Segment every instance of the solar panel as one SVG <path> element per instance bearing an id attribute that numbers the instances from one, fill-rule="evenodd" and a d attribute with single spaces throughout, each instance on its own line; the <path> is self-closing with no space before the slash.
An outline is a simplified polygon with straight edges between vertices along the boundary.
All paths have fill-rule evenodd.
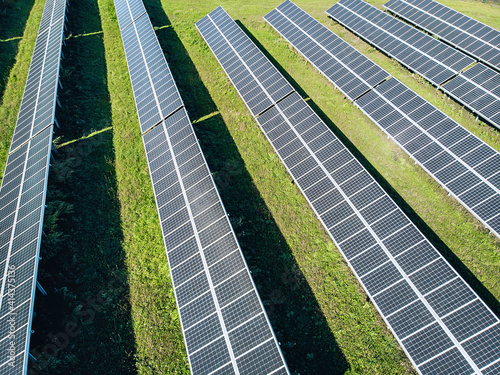
<path id="1" fill-rule="evenodd" d="M 221 200 L 202 152 L 187 113 L 169 71 L 148 16 L 144 15 L 121 31 L 136 103 L 142 103 L 147 106 L 145 91 L 141 91 L 133 84 L 140 79 L 135 75 L 140 71 L 143 77 L 151 64 L 148 56 L 163 56 L 156 59 L 159 63 L 153 74 L 171 77 L 165 86 L 149 86 L 147 93 L 153 108 L 157 108 L 156 97 L 161 97 L 161 92 L 176 92 L 180 107 L 158 123 L 147 127 L 137 104 L 145 149 L 172 280 L 190 367 L 192 374 L 289 374 L 287 367 Z M 124 7 L 124 0 L 115 0 L 116 8 Z"/>
<path id="2" fill-rule="evenodd" d="M 500 358 L 500 323 L 498 319 L 428 241 L 319 117 L 295 91 L 277 103 L 265 92 L 273 105 L 255 119 L 298 186 L 344 256 L 401 345 L 419 372 L 423 374 L 450 373 L 456 369 L 472 373 L 493 366 Z M 214 48 L 217 33 L 224 37 L 211 13 L 196 24 L 198 28 L 217 58 L 220 52 Z M 239 61 L 233 62 L 244 71 L 251 57 L 237 55 Z M 224 11 L 219 7 L 213 12 L 219 14 Z"/>
<path id="3" fill-rule="evenodd" d="M 125 1 L 121 1 L 115 4 L 116 11 L 120 29 L 122 31 L 127 27 L 131 25 L 133 21 L 137 20 L 141 16 L 146 14 L 146 10 L 142 0 L 129 0 Z"/>
<path id="4" fill-rule="evenodd" d="M 183 106 L 182 101 L 165 58 L 163 54 L 150 20 L 147 15 L 139 18 L 128 27 L 122 30 L 122 38 L 127 58 L 134 96 L 136 100 L 136 106 L 142 133 L 146 132 Z M 127 1 L 116 1 L 118 8 L 122 8 Z M 135 0 L 130 3 L 135 4 Z"/>
<path id="5" fill-rule="evenodd" d="M 320 71 L 340 90 L 350 99 L 354 100 L 387 78 L 389 74 L 352 47 L 290 1 L 286 1 L 263 18 L 289 42 L 298 48 L 299 52 Z"/>
<path id="6" fill-rule="evenodd" d="M 52 142 L 53 126 L 49 126 L 9 155 L 0 189 L 0 273 L 1 277 L 0 298 L 0 374 L 26 374 L 36 282 L 45 203 L 49 161 Z"/>
<path id="7" fill-rule="evenodd" d="M 495 150 L 394 78 L 391 78 L 355 102 L 361 109 L 435 179 L 493 232 L 496 236 L 500 238 L 500 178 L 499 170 L 500 154 Z"/>
<path id="8" fill-rule="evenodd" d="M 59 80 L 60 59 L 62 50 L 62 43 L 64 36 L 64 14 L 66 7 L 66 1 L 47 1 L 42 18 L 46 24 L 41 25 L 36 41 L 20 108 L 10 150 L 11 152 L 47 127 L 55 122 L 55 110 L 57 87 Z"/>
<path id="9" fill-rule="evenodd" d="M 367 41 L 412 70 L 424 77 L 435 85 L 439 86 L 473 63 L 473 59 L 447 45 L 383 12 L 375 7 L 361 0 L 341 0 L 325 12 L 331 17 L 357 34 Z"/>
<path id="10" fill-rule="evenodd" d="M 470 69 L 463 73 L 461 71 L 475 61 L 437 40 L 417 30 L 377 9 L 361 0 L 342 0 L 326 11 L 331 17 L 344 24 L 355 32 L 386 53 L 425 78 L 471 110 L 493 125 L 498 127 L 500 122 L 498 96 L 491 91 L 495 89 L 492 83 L 498 83 L 498 79 L 494 77 L 486 88 L 481 86 L 483 78 L 479 78 L 475 80 L 470 79 L 471 73 L 481 69 L 481 77 L 499 76 L 494 71 L 483 65 Z"/>
<path id="11" fill-rule="evenodd" d="M 389 10 L 404 19 L 437 36 L 448 43 L 474 57 L 498 71 L 500 70 L 500 32 L 463 14 L 432 0 L 392 0 L 383 5 Z"/>
<path id="12" fill-rule="evenodd" d="M 394 78 L 390 78 L 362 96 L 353 101 L 359 107 L 383 130 L 391 137 L 433 177 L 452 194 L 496 235 L 500 237 L 500 228 L 497 216 L 499 206 L 494 204 L 500 200 L 495 164 L 500 154 Z M 274 28 L 288 35 L 294 35 L 288 41 L 304 55 L 313 40 L 319 49 L 313 55 L 314 61 L 328 61 L 329 57 L 338 53 L 342 56 L 350 56 L 352 51 L 356 51 L 351 45 L 345 45 L 340 51 L 329 48 L 330 35 L 334 34 L 294 4 L 288 0 L 264 17 Z M 485 87 L 491 88 L 500 81 L 496 76 L 492 76 L 482 70 L 481 80 L 476 66 L 464 73 L 478 78 L 481 82 L 492 82 Z M 344 76 L 330 75 L 332 63 L 315 64 L 318 70 L 339 87 Z M 350 60 L 337 58 L 338 64 L 347 69 Z M 294 20 L 307 22 L 307 31 L 299 27 Z M 497 102 L 488 108 L 496 113 L 500 108 Z M 358 66 L 363 67 L 367 58 L 357 59 Z M 390 75 L 380 68 L 380 77 Z M 445 165 L 435 164 L 438 160 L 448 161 Z M 461 76 L 450 81 L 451 84 Z M 450 175 L 459 171 L 463 173 Z M 472 201 L 470 195 L 475 197 Z"/>
<path id="13" fill-rule="evenodd" d="M 57 21 L 65 18 L 66 0 L 48 0 L 45 2 L 44 9 L 42 15 L 38 32 L 38 35 L 46 30 L 53 24 Z"/>
<path id="14" fill-rule="evenodd" d="M 229 221 L 202 153 L 185 109 L 183 108 L 145 134 L 143 138 L 149 165 L 165 246 L 191 370 L 193 374 L 224 373 L 257 374 L 287 373 L 285 363 Z"/>
<path id="15" fill-rule="evenodd" d="M 18 116 L 0 190 L 0 374 L 26 374 L 28 369 L 28 356 L 41 237 L 46 195 L 49 164 L 55 115 L 56 99 L 62 45 L 64 36 L 64 24 L 67 1 L 49 0 L 45 4 Z"/>
<path id="16" fill-rule="evenodd" d="M 500 129 L 500 74 L 480 63 L 478 63 L 458 76 L 454 78 L 439 88 L 442 90 L 478 115 L 482 118 Z"/>
<path id="17" fill-rule="evenodd" d="M 195 23 L 199 29 L 210 28 L 204 35 L 207 42 L 216 53 L 217 59 L 230 78 L 233 84 L 244 98 L 251 113 L 256 116 L 263 112 L 271 106 L 273 101 L 279 101 L 294 91 L 292 87 L 243 31 L 238 27 L 220 6 L 208 16 Z M 238 56 L 248 57 L 248 65 L 235 64 L 238 60 Z M 264 93 L 269 92 L 271 99 Z"/>

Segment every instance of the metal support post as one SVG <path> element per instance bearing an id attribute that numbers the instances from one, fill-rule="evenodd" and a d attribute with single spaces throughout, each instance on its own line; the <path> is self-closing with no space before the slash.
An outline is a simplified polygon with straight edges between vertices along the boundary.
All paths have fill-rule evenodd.
<path id="1" fill-rule="evenodd" d="M 42 295 L 46 296 L 47 294 L 46 292 L 39 282 L 38 280 L 37 283 L 37 288 L 42 294 Z"/>

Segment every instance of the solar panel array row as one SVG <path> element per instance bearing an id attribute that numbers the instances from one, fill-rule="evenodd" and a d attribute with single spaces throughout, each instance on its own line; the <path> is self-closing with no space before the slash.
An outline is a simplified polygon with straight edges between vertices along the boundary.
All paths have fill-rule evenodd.
<path id="1" fill-rule="evenodd" d="M 328 15 L 392 57 L 438 86 L 453 77 L 466 67 L 472 64 L 474 60 L 451 47 L 377 9 L 377 8 L 361 0 L 341 0 L 326 11 Z"/>
<path id="2" fill-rule="evenodd" d="M 45 203 L 49 161 L 52 141 L 53 126 L 49 126 L 9 155 L 0 189 L 0 274 L 2 278 L 0 293 L 0 374 L 26 374 L 28 355 L 34 299 Z M 10 343 L 15 341 L 15 347 Z M 13 349 L 14 353 L 9 352 Z"/>
<path id="3" fill-rule="evenodd" d="M 29 70 L 17 121 L 11 145 L 10 153 L 44 129 L 55 122 L 55 105 L 59 78 L 60 60 L 64 35 L 64 28 L 66 0 L 47 0 L 42 17 Z"/>
<path id="4" fill-rule="evenodd" d="M 294 91 L 290 84 L 286 81 L 278 71 L 240 28 L 233 21 L 222 8 L 218 8 L 206 17 L 196 23 L 196 25 L 213 51 L 234 85 L 242 96 L 252 115 L 257 116 L 272 106 L 274 102 L 278 101 Z M 240 57 L 245 57 L 246 61 L 242 63 Z M 215 28 L 215 24 L 220 25 Z"/>
<path id="5" fill-rule="evenodd" d="M 489 68 L 480 62 L 440 87 L 447 94 L 496 127 L 500 129 L 500 74 Z"/>
<path id="6" fill-rule="evenodd" d="M 120 29 L 122 31 L 129 26 L 140 17 L 147 14 L 144 4 L 142 0 L 129 0 L 127 1 L 122 1 L 115 3 L 115 8 Z"/>
<path id="7" fill-rule="evenodd" d="M 191 371 L 195 374 L 289 374 L 286 365 L 215 185 L 190 121 L 174 82 L 171 77 L 167 64 L 148 16 L 143 15 L 121 31 L 143 135 L 143 140 L 147 158 L 178 309 Z M 150 105 L 160 120 L 158 124 L 141 115 L 140 109 Z M 168 72 L 168 78 L 163 85 L 155 85 L 155 78 L 141 86 L 138 82 L 147 81 L 146 77 L 165 77 Z M 126 7 L 126 0 L 114 0 L 119 20 L 122 15 L 118 10 Z M 153 64 L 150 57 L 156 60 Z"/>
<path id="8" fill-rule="evenodd" d="M 500 189 L 500 157 L 499 153 L 394 78 L 390 78 L 359 98 L 353 101 L 380 127 L 390 136 L 432 176 L 454 195 L 467 208 L 498 236 L 500 236 Z M 309 46 L 312 40 L 318 47 L 318 51 L 314 55 L 314 60 L 326 60 L 338 52 L 324 41 L 328 41 L 333 33 L 290 1 L 286 1 L 270 13 L 264 17 L 280 34 L 288 36 L 287 40 L 304 55 L 304 46 Z M 319 71 L 340 86 L 337 76 L 329 74 L 329 65 L 316 66 Z M 348 45 L 340 52 L 348 56 L 356 49 Z M 307 31 L 295 23 L 307 19 Z M 364 56 L 357 61 L 360 66 L 370 59 Z M 379 68 L 384 74 L 388 76 L 387 72 Z"/>
<path id="9" fill-rule="evenodd" d="M 459 49 L 467 53 L 500 72 L 500 31 L 494 29 L 467 16 L 441 4 L 433 0 L 390 0 L 384 6 L 392 12 L 425 30 L 435 35 Z"/>
<path id="10" fill-rule="evenodd" d="M 128 1 L 115 1 L 119 24 L 124 26 L 131 18 L 136 20 L 121 30 L 124 48 L 126 52 L 133 92 L 142 133 L 146 132 L 183 106 L 181 98 L 151 23 L 147 15 L 134 19 L 139 14 L 145 10 L 142 0 L 132 0 Z M 118 13 L 118 9 L 123 10 Z"/>
<path id="11" fill-rule="evenodd" d="M 498 91 L 498 83 L 500 79 L 500 74 L 482 64 L 474 66 L 463 73 L 461 71 L 475 61 L 447 45 L 415 29 L 383 12 L 361 0 L 342 0 L 326 11 L 332 18 L 345 25 L 390 56 L 396 59 L 434 84 L 475 113 L 493 125 L 500 128 L 500 99 L 493 91 Z M 437 61 L 440 65 L 434 66 Z"/>
<path id="12" fill-rule="evenodd" d="M 0 189 L 0 273 L 1 277 L 0 296 L 0 374 L 26 374 L 28 365 L 28 355 L 41 239 L 53 129 L 54 125 L 61 52 L 64 35 L 66 0 L 47 0 L 43 12 L 14 133 Z"/>
<path id="13" fill-rule="evenodd" d="M 276 102 L 262 87 L 273 105 L 255 118 L 268 139 L 323 224 L 347 260 L 380 312 L 419 371 L 423 373 L 448 372 L 452 369 L 473 372 L 488 366 L 499 357 L 500 323 L 496 317 L 433 247 L 365 169 L 299 95 L 295 92 Z M 229 34 L 245 34 L 220 6 L 209 14 L 220 35 L 214 39 L 213 28 L 199 27 L 200 32 L 220 62 L 227 48 L 221 48 L 218 42 Z M 248 63 L 252 56 L 237 56 L 235 72 L 245 68 L 258 86 L 262 84 L 252 73 Z M 227 46 L 233 51 L 243 36 Z M 232 71 L 225 70 L 232 81 L 236 79 Z"/>
<path id="14" fill-rule="evenodd" d="M 340 90 L 353 101 L 390 76 L 389 74 L 344 41 L 291 2 L 285 2 L 264 17 L 283 37 L 297 48 L 299 52 L 319 70 Z"/>
<path id="15" fill-rule="evenodd" d="M 405 86 L 395 78 L 391 78 L 355 102 L 366 114 L 392 138 L 432 176 L 498 237 L 500 237 L 500 154 L 495 150 Z"/>

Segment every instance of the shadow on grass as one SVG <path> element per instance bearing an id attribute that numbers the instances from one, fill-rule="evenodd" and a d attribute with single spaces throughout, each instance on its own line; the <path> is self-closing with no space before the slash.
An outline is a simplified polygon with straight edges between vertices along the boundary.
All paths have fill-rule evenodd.
<path id="1" fill-rule="evenodd" d="M 318 106 L 310 97 L 307 102 L 311 107 L 328 126 L 341 141 L 370 173 L 375 179 L 427 238 L 438 250 L 444 257 L 496 314 L 500 317 L 500 303 L 491 293 L 463 263 L 452 251 L 420 217 L 385 179 L 371 164 L 323 111 Z M 279 71 L 284 75 L 287 80 L 303 98 L 309 98 L 304 91 L 299 85 L 286 71 L 266 50 L 250 32 L 240 21 L 235 21 Z"/>
<path id="2" fill-rule="evenodd" d="M 35 0 L 8 0 L 4 3 L 0 0 L 0 103 L 3 96 L 11 68 L 14 64 L 20 42 L 31 10 Z"/>
<path id="3" fill-rule="evenodd" d="M 69 37 L 64 51 L 66 58 L 63 62 L 62 80 L 63 88 L 59 97 L 63 107 L 57 114 L 61 129 L 56 130 L 58 152 L 51 167 L 44 230 L 46 234 L 42 245 L 38 279 L 48 293 L 47 297 L 37 294 L 33 324 L 35 332 L 32 336 L 30 351 L 39 361 L 30 361 L 30 374 L 135 374 L 135 342 L 133 332 L 124 252 L 121 246 L 123 236 L 120 224 L 120 213 L 114 164 L 115 158 L 111 125 L 111 109 L 107 81 L 106 61 L 97 0 L 82 0 L 72 3 L 68 16 L 68 28 L 79 37 Z M 98 129 L 102 132 L 87 136 Z"/>
<path id="4" fill-rule="evenodd" d="M 191 118 L 200 118 L 209 114 L 214 114 L 210 117 L 195 124 L 195 130 L 227 211 L 262 300 L 279 341 L 289 367 L 292 373 L 310 374 L 329 373 L 342 374 L 349 370 L 349 366 L 332 333 L 314 295 L 299 268 L 289 247 L 256 187 L 255 187 L 236 146 L 220 114 L 215 113 L 217 109 L 182 43 L 171 26 L 158 29 L 157 34 Z M 154 26 L 166 26 L 170 25 L 159 0 L 146 0 L 145 4 Z"/>

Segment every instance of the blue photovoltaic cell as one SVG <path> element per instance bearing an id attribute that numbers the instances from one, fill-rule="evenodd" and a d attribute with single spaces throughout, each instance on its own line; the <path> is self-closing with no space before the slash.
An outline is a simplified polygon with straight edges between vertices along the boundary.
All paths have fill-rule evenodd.
<path id="1" fill-rule="evenodd" d="M 481 117 L 496 127 L 500 129 L 500 74 L 480 63 L 478 63 L 458 76 L 441 86 L 442 90 Z"/>
<path id="2" fill-rule="evenodd" d="M 383 6 L 402 18 L 435 35 L 455 47 L 469 54 L 498 71 L 500 71 L 500 31 L 488 26 L 452 9 L 432 0 L 391 0 Z"/>
<path id="3" fill-rule="evenodd" d="M 328 15 L 354 32 L 387 54 L 427 79 L 437 87 L 474 62 L 474 60 L 453 48 L 389 15 L 362 0 L 341 0 L 326 11 Z"/>
<path id="4" fill-rule="evenodd" d="M 415 366 L 422 373 L 433 373 L 436 368 L 442 373 L 451 373 L 456 366 L 469 367 L 476 371 L 498 359 L 498 352 L 493 345 L 500 339 L 493 329 L 500 326 L 498 319 L 463 281 L 460 277 L 425 238 L 325 124 L 296 92 L 276 102 L 264 88 L 264 93 L 273 105 L 256 117 L 257 122 L 298 186 L 345 257 L 381 313 L 388 321 L 393 332 L 406 350 Z M 482 323 L 474 325 L 468 324 L 472 306 L 483 315 Z M 250 57 L 236 56 L 240 61 L 234 61 L 237 70 L 241 75 L 247 68 Z M 443 299 L 449 300 L 450 294 L 455 308 L 450 315 L 432 306 L 445 306 Z M 479 335 L 483 346 L 487 349 L 487 354 L 480 357 L 477 347 L 470 344 Z M 199 29 L 203 37 L 213 38 L 214 28 L 206 23 Z M 459 297 L 463 294 L 472 295 L 474 306 Z M 442 359 L 453 350 L 453 361 L 443 363 Z M 461 289 L 453 295 L 454 289 L 464 285 L 466 292 Z M 481 336 L 486 324 L 490 334 Z M 403 326 L 403 321 L 411 321 L 412 325 Z M 218 59 L 220 51 L 212 49 Z M 226 71 L 231 80 L 234 73 Z M 448 292 L 439 294 L 443 289 Z"/>
<path id="5" fill-rule="evenodd" d="M 247 267 L 188 116 L 171 75 L 147 14 L 144 14 L 121 31 L 138 114 L 165 247 L 191 371 L 194 374 L 222 373 L 240 374 L 289 372 Z M 127 6 L 126 1 L 116 0 L 115 4 L 119 18 Z"/>
<path id="6" fill-rule="evenodd" d="M 387 78 L 389 74 L 309 15 L 290 1 L 286 1 L 264 17 L 267 22 L 286 39 L 310 62 L 350 99 L 354 100 Z"/>

